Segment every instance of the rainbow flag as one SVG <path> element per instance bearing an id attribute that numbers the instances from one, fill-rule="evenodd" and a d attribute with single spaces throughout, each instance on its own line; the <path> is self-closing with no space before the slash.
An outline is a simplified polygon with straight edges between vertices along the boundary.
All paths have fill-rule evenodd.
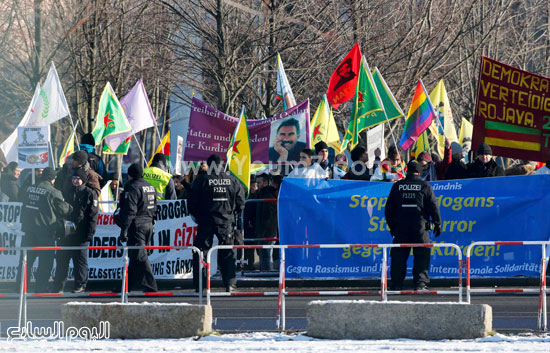
<path id="1" fill-rule="evenodd" d="M 433 106 L 421 80 L 419 78 L 417 85 L 405 123 L 403 132 L 399 144 L 402 149 L 406 150 L 415 143 L 418 138 L 432 123 L 436 116 Z"/>

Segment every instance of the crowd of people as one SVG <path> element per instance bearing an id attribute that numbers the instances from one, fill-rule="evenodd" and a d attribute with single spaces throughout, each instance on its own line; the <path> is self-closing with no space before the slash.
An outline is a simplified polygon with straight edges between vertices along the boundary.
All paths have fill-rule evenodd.
<path id="1" fill-rule="evenodd" d="M 246 191 L 239 181 L 224 170 L 220 155 L 213 155 L 195 171 L 186 175 L 172 175 L 167 157 L 161 153 L 155 154 L 151 166 L 144 169 L 138 164 L 132 164 L 128 170 L 128 179 L 123 186 L 119 175 L 107 177 L 103 160 L 95 153 L 93 137 L 88 133 L 81 140 L 80 150 L 71 155 L 61 170 L 57 171 L 51 168 L 35 169 L 34 175 L 28 174 L 24 181 L 19 180 L 22 172 L 15 161 L 4 166 L 0 180 L 0 202 L 18 201 L 23 203 L 22 224 L 25 235 L 21 246 L 87 246 L 94 236 L 97 219 L 100 193 L 108 178 L 114 200 L 120 201 L 115 214 L 115 222 L 121 229 L 118 244 L 143 246 L 151 242 L 157 200 L 187 199 L 190 212 L 200 227 L 194 244 L 205 252 L 212 246 L 212 240 L 215 235 L 220 244 L 243 244 L 243 239 L 257 241 L 248 244 L 274 244 L 278 236 L 277 206 L 275 202 L 250 202 L 245 205 Z M 369 155 L 365 146 L 357 146 L 351 152 L 351 166 L 345 154 L 336 154 L 333 164 L 329 160 L 329 146 L 322 141 L 315 144 L 314 149 L 302 148 L 291 171 L 276 168 L 270 172 L 261 172 L 251 176 L 248 200 L 277 199 L 283 178 L 336 179 L 416 183 L 429 181 L 529 174 L 550 174 L 550 162 L 536 169 L 534 163 L 522 162 L 505 170 L 496 163 L 490 146 L 484 143 L 477 148 L 476 158 L 467 163 L 461 145 L 446 140 L 442 159 L 435 153 L 423 152 L 413 159 L 414 164 L 404 165 L 402 154 L 395 146 L 390 146 L 383 160 L 381 150 L 374 151 L 374 160 L 369 168 Z M 69 260 L 73 260 L 75 285 L 74 292 L 86 291 L 88 271 L 86 250 L 51 252 L 29 252 L 28 267 L 39 257 L 39 266 L 36 275 L 36 291 L 65 291 Z M 130 250 L 129 280 L 131 289 L 158 290 L 146 250 Z M 250 249 L 242 254 L 242 269 L 268 271 L 277 266 L 278 252 L 268 249 Z M 233 291 L 235 286 L 236 254 L 232 251 L 219 251 L 219 262 L 226 291 Z M 198 291 L 198 256 L 194 254 L 194 284 Z M 57 264 L 53 285 L 48 285 L 55 255 Z M 425 270 L 419 270 L 420 288 Z M 401 270 L 395 270 L 396 276 L 401 276 Z M 401 287 L 397 279 L 393 287 Z M 19 284 L 22 271 L 18 271 Z M 403 253 L 399 259 L 406 260 Z M 392 215 L 387 219 L 390 225 Z M 392 235 L 400 233 L 397 229 Z"/>

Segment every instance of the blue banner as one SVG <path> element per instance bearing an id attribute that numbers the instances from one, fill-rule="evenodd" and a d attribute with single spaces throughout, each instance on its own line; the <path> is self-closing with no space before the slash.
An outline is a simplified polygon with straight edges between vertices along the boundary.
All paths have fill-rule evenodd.
<path id="1" fill-rule="evenodd" d="M 462 249 L 464 261 L 467 246 L 475 241 L 533 241 L 550 239 L 550 224 L 548 220 L 550 207 L 550 175 L 532 175 L 431 182 L 440 207 L 442 222 L 442 235 L 437 238 L 431 237 L 434 243 L 455 243 Z M 338 180 L 322 180 L 285 178 L 281 187 L 278 204 L 280 244 L 387 244 L 393 242 L 384 215 L 384 208 L 393 183 Z M 379 277 L 381 272 L 382 249 L 363 247 L 339 249 L 288 249 L 286 255 L 286 272 L 288 278 L 348 278 Z M 539 276 L 541 256 L 541 245 L 497 245 L 493 246 L 475 246 L 472 251 L 471 268 L 472 277 L 505 277 L 518 275 Z M 458 264 L 456 250 L 452 248 L 432 248 L 429 274 L 433 278 L 449 278 L 458 277 Z M 410 255 L 407 276 L 411 275 L 412 259 Z"/>

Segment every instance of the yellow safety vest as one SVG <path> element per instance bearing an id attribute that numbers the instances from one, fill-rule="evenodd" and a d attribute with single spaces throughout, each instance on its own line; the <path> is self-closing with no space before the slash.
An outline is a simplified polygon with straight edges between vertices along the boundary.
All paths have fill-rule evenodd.
<path id="1" fill-rule="evenodd" d="M 169 173 L 168 173 L 157 167 L 149 167 L 143 170 L 143 179 L 153 185 L 157 192 L 157 200 L 165 200 L 165 195 L 166 187 L 173 176 Z"/>

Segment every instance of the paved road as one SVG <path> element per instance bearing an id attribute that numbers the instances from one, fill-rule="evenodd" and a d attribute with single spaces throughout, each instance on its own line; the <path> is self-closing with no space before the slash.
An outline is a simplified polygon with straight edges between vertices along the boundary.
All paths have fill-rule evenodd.
<path id="1" fill-rule="evenodd" d="M 214 321 L 214 328 L 221 331 L 255 331 L 276 330 L 277 297 L 216 297 L 212 298 Z M 538 295 L 493 295 L 491 296 L 472 296 L 472 302 L 490 304 L 493 309 L 493 328 L 500 332 L 516 332 L 536 330 L 537 322 Z M 28 300 L 28 319 L 32 321 L 34 326 L 48 326 L 61 319 L 61 306 L 70 301 L 75 301 L 75 298 L 43 298 Z M 378 296 L 317 297 L 305 296 L 298 297 L 287 297 L 286 304 L 286 329 L 302 331 L 306 328 L 305 307 L 309 301 L 323 299 L 356 299 L 377 300 Z M 18 310 L 18 301 L 14 299 L 0 299 L 0 331 L 4 336 L 7 328 L 16 325 Z M 414 296 L 390 296 L 389 300 L 416 301 L 457 301 L 455 296 L 412 295 Z M 151 298 L 130 298 L 130 301 L 181 302 L 198 303 L 198 298 L 163 298 L 159 297 Z M 115 298 L 87 298 L 83 301 L 106 302 L 119 301 Z M 249 290 L 266 290 L 273 291 L 273 288 L 265 289 L 246 289 Z"/>

